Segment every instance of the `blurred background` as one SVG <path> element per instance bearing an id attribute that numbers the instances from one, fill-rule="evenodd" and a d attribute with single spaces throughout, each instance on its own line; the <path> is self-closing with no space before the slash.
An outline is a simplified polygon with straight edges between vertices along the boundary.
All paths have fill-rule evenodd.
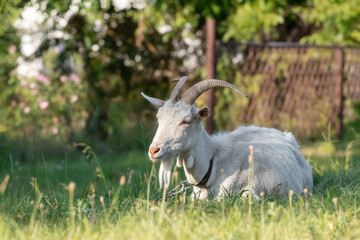
<path id="1" fill-rule="evenodd" d="M 86 142 L 99 152 L 111 153 L 135 150 L 146 150 L 156 128 L 155 111 L 140 95 L 141 90 L 152 97 L 167 99 L 173 87 L 169 80 L 185 75 L 189 76 L 188 86 L 211 76 L 233 83 L 248 94 L 250 98 L 245 98 L 223 88 L 203 95 L 197 102 L 198 106 L 210 105 L 214 107 L 213 122 L 208 121 L 208 131 L 231 130 L 241 124 L 245 125 L 252 124 L 292 131 L 301 142 L 309 142 L 328 137 L 340 138 L 360 129 L 358 125 L 360 93 L 360 5 L 358 0 L 273 0 L 221 0 L 216 1 L 196 0 L 183 1 L 143 0 L 34 0 L 30 1 L 12 0 L 2 0 L 0 7 L 0 160 L 8 162 L 9 156 L 21 161 L 33 158 L 34 151 L 39 150 L 47 155 L 62 155 L 75 150 L 78 142 Z"/>

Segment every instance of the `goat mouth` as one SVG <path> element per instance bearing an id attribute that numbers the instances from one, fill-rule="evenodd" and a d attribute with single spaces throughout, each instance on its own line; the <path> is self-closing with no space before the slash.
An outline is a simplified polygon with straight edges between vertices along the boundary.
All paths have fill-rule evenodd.
<path id="1" fill-rule="evenodd" d="M 162 160 L 165 159 L 168 154 L 168 151 L 165 151 L 165 152 L 158 156 L 155 156 L 151 157 L 151 159 L 153 162 L 157 162 Z"/>

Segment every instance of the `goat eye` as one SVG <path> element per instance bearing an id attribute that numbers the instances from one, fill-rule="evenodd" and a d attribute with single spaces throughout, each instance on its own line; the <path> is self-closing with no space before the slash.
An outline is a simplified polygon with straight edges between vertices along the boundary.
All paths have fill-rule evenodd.
<path id="1" fill-rule="evenodd" d="M 178 125 L 189 125 L 190 123 L 191 122 L 185 120 Z"/>

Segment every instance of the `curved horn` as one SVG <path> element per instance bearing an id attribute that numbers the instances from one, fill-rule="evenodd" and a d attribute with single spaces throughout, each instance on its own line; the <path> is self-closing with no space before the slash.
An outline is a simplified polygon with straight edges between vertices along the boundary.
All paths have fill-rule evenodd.
<path id="1" fill-rule="evenodd" d="M 184 76 L 178 79 L 171 80 L 171 82 L 175 82 L 178 81 L 177 85 L 176 85 L 171 94 L 170 98 L 172 102 L 175 102 L 178 95 L 182 87 L 188 79 L 188 77 L 186 76 Z"/>
<path id="2" fill-rule="evenodd" d="M 193 104 L 200 95 L 206 91 L 212 88 L 219 87 L 223 87 L 232 89 L 240 93 L 246 97 L 247 97 L 247 95 L 235 86 L 229 83 L 222 80 L 214 79 L 208 79 L 210 80 L 205 80 L 198 83 L 194 85 L 189 89 L 187 90 L 181 99 L 183 101 L 188 104 Z"/>
<path id="3" fill-rule="evenodd" d="M 156 98 L 150 97 L 145 94 L 142 92 L 141 91 L 141 95 L 147 100 L 154 106 L 157 108 L 159 108 L 163 106 L 164 105 L 164 101 L 161 100 Z"/>

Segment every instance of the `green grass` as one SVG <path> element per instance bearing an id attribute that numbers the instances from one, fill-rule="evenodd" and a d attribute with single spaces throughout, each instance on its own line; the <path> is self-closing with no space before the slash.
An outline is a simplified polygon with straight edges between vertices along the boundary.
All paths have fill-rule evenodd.
<path id="1" fill-rule="evenodd" d="M 114 154 L 95 155 L 89 148 L 85 154 L 78 154 L 49 159 L 45 154 L 40 153 L 34 154 L 32 160 L 27 162 L 19 162 L 16 158 L 2 159 L 4 167 L 0 171 L 0 239 L 360 239 L 360 163 L 359 144 L 358 139 L 345 142 L 328 141 L 303 147 L 304 151 L 314 169 L 314 193 L 306 197 L 295 196 L 291 199 L 279 199 L 271 197 L 250 204 L 248 199 L 242 199 L 238 196 L 227 197 L 223 202 L 211 201 L 199 201 L 191 202 L 188 198 L 185 204 L 177 197 L 165 202 L 160 201 L 156 203 L 150 201 L 163 194 L 158 189 L 156 174 L 151 174 L 153 166 L 147 157 L 145 151 L 134 151 L 118 155 Z M 178 179 L 173 178 L 173 185 L 184 179 L 183 169 L 178 169 Z M 77 185 L 73 193 L 69 185 L 72 181 Z M 125 185 L 119 184 L 122 176 L 126 177 Z"/>

